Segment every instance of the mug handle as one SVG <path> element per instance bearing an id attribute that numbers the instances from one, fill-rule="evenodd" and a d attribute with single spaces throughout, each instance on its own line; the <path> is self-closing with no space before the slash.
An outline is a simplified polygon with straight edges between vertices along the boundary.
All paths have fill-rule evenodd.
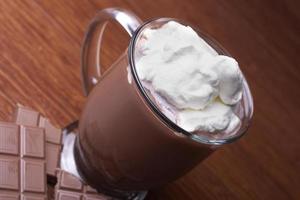
<path id="1" fill-rule="evenodd" d="M 101 75 L 101 67 L 100 52 L 103 33 L 108 22 L 114 20 L 118 22 L 126 31 L 131 38 L 135 31 L 142 23 L 142 20 L 133 13 L 125 9 L 119 8 L 108 8 L 102 10 L 98 12 L 92 21 L 89 25 L 84 37 L 83 44 L 81 50 L 81 72 L 83 85 L 84 95 L 87 96 L 92 89 L 97 83 Z"/>

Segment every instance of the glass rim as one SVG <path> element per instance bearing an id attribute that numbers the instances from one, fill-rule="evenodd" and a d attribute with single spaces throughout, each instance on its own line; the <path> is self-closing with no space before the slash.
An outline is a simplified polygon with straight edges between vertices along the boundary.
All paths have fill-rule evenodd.
<path id="1" fill-rule="evenodd" d="M 175 21 L 194 29 L 198 35 L 214 49 L 217 47 L 219 49 L 224 53 L 224 55 L 230 56 L 227 50 L 220 45 L 217 41 L 204 32 L 196 28 L 192 25 L 181 20 L 174 18 L 155 18 L 147 21 L 143 24 L 136 30 L 131 38 L 130 43 L 128 49 L 128 54 L 130 69 L 133 78 L 137 86 L 139 92 L 155 115 L 168 127 L 172 129 L 174 132 L 182 134 L 195 141 L 203 144 L 212 145 L 221 145 L 231 143 L 237 140 L 243 136 L 246 132 L 249 126 L 250 122 L 244 127 L 240 129 L 241 133 L 232 136 L 224 139 L 211 139 L 203 137 L 203 136 L 192 133 L 185 130 L 179 126 L 174 122 L 167 117 L 151 99 L 147 93 L 137 74 L 135 62 L 135 46 L 140 34 L 146 26 L 153 22 L 158 21 Z M 243 80 L 243 90 L 247 90 L 250 91 L 247 82 L 242 72 Z M 253 105 L 250 111 L 250 118 L 252 117 L 253 109 Z M 251 93 L 246 91 L 247 95 L 250 95 L 251 101 L 252 99 Z M 254 102 L 250 102 L 251 106 Z"/>

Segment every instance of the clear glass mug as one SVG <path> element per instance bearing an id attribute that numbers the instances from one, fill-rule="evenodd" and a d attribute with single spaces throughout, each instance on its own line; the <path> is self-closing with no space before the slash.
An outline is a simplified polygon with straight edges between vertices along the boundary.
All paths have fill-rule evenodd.
<path id="1" fill-rule="evenodd" d="M 84 91 L 88 95 L 86 104 L 79 121 L 79 130 L 74 147 L 74 156 L 77 169 L 81 178 L 100 191 L 110 195 L 129 199 L 136 194 L 143 196 L 142 191 L 161 186 L 178 178 L 186 173 L 207 157 L 218 147 L 236 140 L 242 136 L 248 128 L 253 111 L 253 103 L 251 94 L 246 80 L 243 81 L 243 95 L 237 113 L 242 123 L 238 128 L 229 133 L 219 135 L 205 133 L 198 135 L 185 131 L 174 123 L 163 114 L 142 85 L 136 73 L 135 62 L 141 52 L 139 45 L 142 41 L 144 30 L 157 28 L 172 20 L 191 27 L 209 44 L 220 54 L 229 55 L 226 50 L 204 33 L 196 28 L 180 20 L 167 18 L 160 18 L 143 23 L 137 16 L 127 10 L 116 8 L 109 8 L 99 12 L 92 21 L 85 36 L 81 54 L 81 66 Z M 106 25 L 109 20 L 115 20 L 124 28 L 131 37 L 129 47 L 110 68 L 107 72 L 101 75 L 100 52 L 102 35 Z"/>

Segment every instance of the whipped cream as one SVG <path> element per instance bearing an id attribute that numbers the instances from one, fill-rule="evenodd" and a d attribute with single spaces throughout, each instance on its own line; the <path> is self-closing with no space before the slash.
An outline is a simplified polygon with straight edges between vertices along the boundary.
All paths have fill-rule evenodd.
<path id="1" fill-rule="evenodd" d="M 170 21 L 157 29 L 148 29 L 144 31 L 144 40 L 141 45 L 142 54 L 136 63 L 136 67 L 137 73 L 145 88 L 149 90 L 152 95 L 164 114 L 175 123 L 188 132 L 201 131 L 215 132 L 236 127 L 240 122 L 239 118 L 234 114 L 234 107 L 240 100 L 242 96 L 242 84 L 243 78 L 237 62 L 231 57 L 220 55 L 200 37 L 191 27 L 185 26 L 174 21 Z"/>

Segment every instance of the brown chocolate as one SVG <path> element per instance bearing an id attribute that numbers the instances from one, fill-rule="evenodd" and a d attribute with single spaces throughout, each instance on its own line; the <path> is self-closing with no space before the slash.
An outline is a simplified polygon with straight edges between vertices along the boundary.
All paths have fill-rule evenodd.
<path id="1" fill-rule="evenodd" d="M 57 128 L 51 124 L 51 122 L 46 118 L 41 116 L 39 120 L 39 127 L 41 127 L 45 128 L 46 140 L 48 142 L 50 142 L 56 144 L 61 144 L 62 137 L 62 133 L 61 129 Z"/>
<path id="2" fill-rule="evenodd" d="M 36 126 L 38 125 L 39 113 L 36 111 L 27 107 L 23 106 L 19 104 L 18 103 L 17 108 L 15 114 L 15 120 L 16 124 L 21 125 L 32 126 Z"/>
<path id="3" fill-rule="evenodd" d="M 19 200 L 20 194 L 9 191 L 4 191 L 0 190 L 0 200 Z"/>
<path id="4" fill-rule="evenodd" d="M 57 175 L 57 184 L 55 187 L 55 200 L 109 200 L 113 198 L 106 196 L 102 194 L 97 193 L 97 191 L 91 187 L 83 183 L 81 180 L 74 176 L 62 170 L 58 170 Z"/>
<path id="5" fill-rule="evenodd" d="M 38 126 L 45 129 L 46 145 L 45 147 L 46 151 L 46 169 L 47 175 L 54 177 L 55 177 L 55 171 L 56 169 L 59 165 L 61 148 L 62 138 L 62 134 L 61 129 L 59 129 L 52 125 L 48 119 L 42 116 L 36 111 L 32 109 L 18 104 L 18 107 L 17 107 L 15 120 L 16 124 L 22 125 L 26 125 L 36 127 Z"/>
<path id="6" fill-rule="evenodd" d="M 47 175 L 54 176 L 56 175 L 56 168 L 59 167 L 60 156 L 61 148 L 62 137 L 62 133 L 61 129 L 57 128 L 51 124 L 51 123 L 47 118 L 41 117 L 40 116 L 39 123 L 39 127 L 41 127 L 45 128 L 46 140 L 46 154 L 47 164 L 46 162 Z"/>
<path id="7" fill-rule="evenodd" d="M 93 89 L 89 95 L 86 102 L 79 121 L 79 129 L 76 142 L 74 146 L 74 156 L 77 169 L 80 175 L 91 185 L 115 196 L 127 196 L 128 191 L 141 191 L 159 187 L 173 181 L 186 173 L 201 161 L 211 154 L 213 150 L 210 145 L 201 144 L 201 142 L 196 142 L 180 133 L 177 133 L 164 122 L 158 118 L 159 113 L 153 110 L 147 99 L 134 80 L 131 85 L 128 82 L 128 70 L 127 72 L 128 61 L 125 55 L 114 63 L 110 70 Z"/>
<path id="8" fill-rule="evenodd" d="M 45 139 L 44 130 L 41 128 L 26 126 L 19 126 L 12 123 L 0 122 L 0 200 L 20 200 L 18 199 L 26 200 L 30 199 L 39 200 L 43 200 L 47 199 L 46 192 L 46 181 L 45 158 Z"/>
<path id="9" fill-rule="evenodd" d="M 55 171 L 59 165 L 60 157 L 61 147 L 58 145 L 46 142 L 46 161 L 47 159 L 46 167 L 47 175 L 54 176 L 55 176 Z"/>

